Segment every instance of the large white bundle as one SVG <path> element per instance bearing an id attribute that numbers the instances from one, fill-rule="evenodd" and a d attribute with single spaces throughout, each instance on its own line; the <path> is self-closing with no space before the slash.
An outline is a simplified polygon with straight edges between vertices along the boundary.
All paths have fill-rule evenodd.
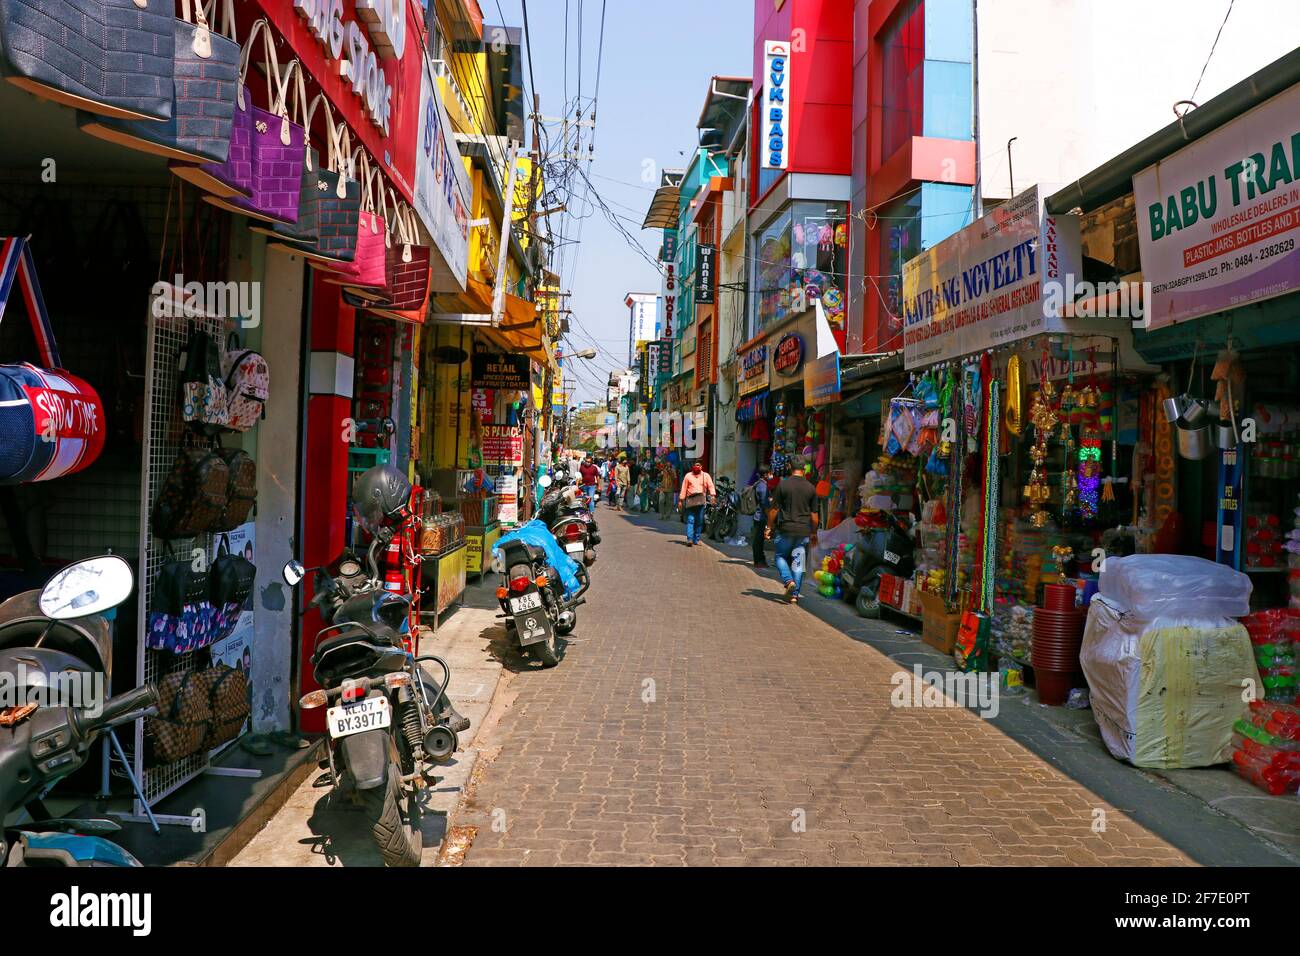
<path id="1" fill-rule="evenodd" d="M 1140 766 L 1167 769 L 1212 765 L 1230 760 L 1232 723 L 1243 713 L 1245 687 L 1257 685 L 1258 677 L 1246 628 L 1232 618 L 1248 613 L 1250 582 L 1243 574 L 1198 558 L 1169 555 L 1138 555 L 1107 561 L 1100 580 L 1100 593 L 1091 601 L 1079 659 L 1090 687 L 1090 702 L 1104 741 L 1112 754 Z"/>

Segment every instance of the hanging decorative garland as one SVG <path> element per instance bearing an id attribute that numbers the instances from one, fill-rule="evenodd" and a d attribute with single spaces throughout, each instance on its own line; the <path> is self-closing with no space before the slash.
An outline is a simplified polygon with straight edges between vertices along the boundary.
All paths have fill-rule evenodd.
<path id="1" fill-rule="evenodd" d="M 997 379 L 991 379 L 988 384 L 989 391 L 987 413 L 984 417 L 983 529 L 981 575 L 980 610 L 989 613 L 993 610 L 998 536 L 999 480 L 998 430 L 1000 421 L 1000 388 Z"/>

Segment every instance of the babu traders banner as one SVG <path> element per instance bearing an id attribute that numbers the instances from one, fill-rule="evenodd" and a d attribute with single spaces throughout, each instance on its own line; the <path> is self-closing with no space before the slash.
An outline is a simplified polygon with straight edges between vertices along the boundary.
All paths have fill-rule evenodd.
<path id="1" fill-rule="evenodd" d="M 1300 101 L 1300 86 L 1293 86 L 1160 162 L 1134 175 L 1133 182 L 1143 279 L 1152 283 L 1146 328 L 1157 328 L 1300 289 Z"/>
<path id="2" fill-rule="evenodd" d="M 1068 330 L 1060 318 L 1061 290 L 1069 276 L 1082 277 L 1079 225 L 1076 217 L 1045 214 L 1037 185 L 1017 195 L 982 218 L 903 264 L 904 322 L 904 364 L 909 370 L 964 356 L 1048 331 Z M 1116 319 L 1070 321 L 1068 331 L 1091 331 L 1099 325 L 1114 327 Z"/>

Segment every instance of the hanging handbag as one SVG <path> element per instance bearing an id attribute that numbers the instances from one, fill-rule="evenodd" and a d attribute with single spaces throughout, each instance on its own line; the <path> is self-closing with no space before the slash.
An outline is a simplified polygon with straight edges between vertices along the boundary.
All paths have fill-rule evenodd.
<path id="1" fill-rule="evenodd" d="M 414 211 L 406 203 L 398 203 L 394 195 L 394 213 L 396 241 L 387 249 L 386 267 L 388 302 L 386 308 L 396 311 L 417 310 L 427 304 L 430 284 L 430 247 L 419 243 L 419 234 Z"/>
<path id="2" fill-rule="evenodd" d="M 221 532 L 233 530 L 247 521 L 256 501 L 256 466 L 251 456 L 239 448 L 223 448 L 218 451 L 227 466 L 228 473 L 225 505 L 221 513 L 207 529 L 213 532 Z"/>
<path id="3" fill-rule="evenodd" d="M 180 384 L 183 421 L 205 427 L 210 433 L 226 426 L 229 415 L 229 397 L 222 365 L 222 353 L 215 339 L 207 331 L 191 324 L 190 333 L 180 359 Z"/>
<path id="4" fill-rule="evenodd" d="M 40 288 L 28 239 L 9 237 L 0 240 L 0 320 L 15 288 L 21 289 L 44 368 L 28 363 L 0 365 L 0 485 L 49 480 L 80 471 L 94 462 L 102 450 L 107 431 L 104 407 L 97 392 L 86 382 L 62 369 L 55 338 Z"/>
<path id="5" fill-rule="evenodd" d="M 246 198 L 252 195 L 254 186 L 253 157 L 254 112 L 247 86 L 247 73 L 252 51 L 260 36 L 265 47 L 270 29 L 267 19 L 261 18 L 254 22 L 241 48 L 235 86 L 235 97 L 231 121 L 229 147 L 224 161 L 207 162 L 202 164 L 173 160 L 168 164 L 173 173 L 200 188 L 209 195 L 227 199 L 239 197 Z"/>
<path id="6" fill-rule="evenodd" d="M 269 28 L 263 31 L 266 61 L 265 66 L 268 89 L 268 110 L 252 106 L 252 186 L 248 196 L 224 198 L 205 196 L 206 201 L 221 208 L 267 222 L 295 222 L 298 217 L 298 207 L 304 161 L 305 129 L 290 119 L 287 106 L 288 93 L 294 75 L 300 68 L 299 60 L 290 61 L 282 75 Z"/>
<path id="7" fill-rule="evenodd" d="M 304 71 L 300 66 L 293 73 L 294 122 L 303 126 L 303 168 L 299 183 L 298 200 L 298 217 L 294 222 L 252 223 L 249 228 L 273 238 L 287 240 L 294 243 L 314 244 L 319 239 L 319 209 L 321 189 L 319 185 L 319 154 L 311 143 L 311 128 L 316 107 L 323 103 L 328 114 L 329 107 L 323 93 L 319 94 L 308 106 L 304 82 Z M 278 251 L 302 252 L 277 241 L 269 245 Z M 332 130 L 332 118 L 329 123 Z"/>
<path id="8" fill-rule="evenodd" d="M 356 231 L 355 252 L 350 261 L 330 266 L 330 270 L 338 274 L 327 277 L 327 282 L 365 289 L 382 289 L 385 284 L 386 249 L 390 242 L 385 218 L 379 211 L 386 208 L 382 193 L 382 173 L 370 164 L 369 157 L 363 147 L 358 147 L 352 163 L 361 173 L 362 191 L 361 210 Z M 376 180 L 379 184 L 377 199 Z"/>
<path id="9" fill-rule="evenodd" d="M 12 83 L 40 97 L 97 114 L 131 119 L 164 121 L 171 118 L 174 32 L 172 0 L 0 0 L 0 71 Z"/>
<path id="10" fill-rule="evenodd" d="M 163 122 L 119 120 L 79 111 L 77 124 L 85 133 L 132 148 L 177 160 L 195 162 L 225 162 L 229 152 L 240 49 L 234 38 L 233 0 L 223 0 L 221 34 L 211 28 L 201 0 L 182 0 L 183 17 L 175 18 L 173 104 L 171 119 Z M 216 0 L 207 0 L 214 22 Z"/>
<path id="11" fill-rule="evenodd" d="M 361 186 L 349 157 L 350 134 L 345 124 L 334 125 L 333 114 L 325 102 L 325 114 L 328 130 L 328 168 L 319 169 L 316 179 L 317 239 L 313 242 L 297 242 L 283 241 L 271 243 L 272 248 L 304 256 L 314 267 L 328 269 L 350 261 L 355 255 L 360 209 Z"/>

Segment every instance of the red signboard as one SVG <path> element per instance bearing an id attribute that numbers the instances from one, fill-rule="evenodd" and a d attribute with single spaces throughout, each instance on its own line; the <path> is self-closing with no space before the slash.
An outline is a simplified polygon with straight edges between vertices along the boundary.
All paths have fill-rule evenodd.
<path id="1" fill-rule="evenodd" d="M 418 0 L 255 0 L 246 6 L 260 9 L 288 46 L 278 52 L 281 65 L 297 57 L 311 81 L 308 100 L 321 90 L 351 131 L 353 146 L 364 145 L 404 200 L 412 200 L 424 45 L 422 11 Z M 328 147 L 323 115 L 318 110 L 311 136 L 324 164 Z M 251 17 L 240 16 L 238 37 L 242 42 L 258 12 L 253 9 Z M 250 77 L 249 87 L 256 93 L 259 84 Z M 260 48 L 255 50 L 254 62 L 261 62 Z M 398 16 L 405 18 L 404 26 L 398 26 Z"/>

